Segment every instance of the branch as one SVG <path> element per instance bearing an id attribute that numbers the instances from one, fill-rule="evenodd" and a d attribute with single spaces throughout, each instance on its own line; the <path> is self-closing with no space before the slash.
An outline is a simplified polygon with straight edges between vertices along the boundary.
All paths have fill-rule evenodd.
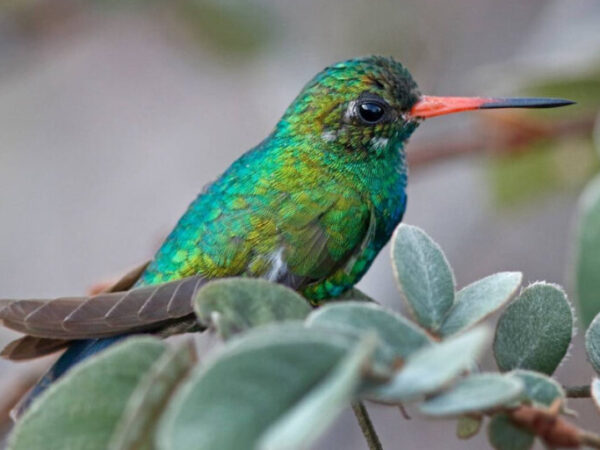
<path id="1" fill-rule="evenodd" d="M 516 425 L 531 432 L 543 440 L 544 443 L 551 448 L 579 448 L 583 446 L 600 449 L 600 436 L 586 430 L 582 430 L 566 420 L 559 415 L 562 405 L 562 399 L 557 399 L 548 409 L 542 409 L 527 405 L 523 405 L 514 409 L 510 409 L 506 411 L 511 421 Z"/>
<path id="2" fill-rule="evenodd" d="M 361 401 L 356 403 L 352 404 L 353 411 L 370 450 L 383 450 L 383 448 L 379 438 L 375 430 L 372 422 L 368 414 L 367 410 L 365 406 Z"/>
<path id="3" fill-rule="evenodd" d="M 591 397 L 591 389 L 590 385 L 583 385 L 581 386 L 563 386 L 566 394 L 566 397 L 571 398 L 587 398 Z"/>

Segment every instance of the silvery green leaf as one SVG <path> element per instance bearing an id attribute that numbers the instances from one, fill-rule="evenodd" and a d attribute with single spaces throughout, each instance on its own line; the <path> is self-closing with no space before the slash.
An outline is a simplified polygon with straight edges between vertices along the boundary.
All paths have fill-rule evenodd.
<path id="1" fill-rule="evenodd" d="M 352 342 L 345 339 L 337 339 L 334 332 L 312 328 L 303 328 L 297 324 L 280 324 L 253 330 L 229 342 L 221 352 L 192 373 L 176 393 L 159 423 L 157 445 L 162 450 L 200 450 L 204 449 L 235 450 L 242 448 L 254 448 L 265 431 L 278 420 L 298 405 L 318 386 L 331 375 L 353 348 Z"/>
<path id="2" fill-rule="evenodd" d="M 497 364 L 502 371 L 517 369 L 528 369 L 551 375 L 559 365 L 566 353 L 570 344 L 573 331 L 573 314 L 565 293 L 559 286 L 541 282 L 531 285 L 522 291 L 519 297 L 508 306 L 498 321 L 493 348 Z"/>
<path id="3" fill-rule="evenodd" d="M 598 410 L 600 410 L 600 379 L 596 378 L 594 378 L 591 383 L 591 396 L 595 405 Z"/>
<path id="4" fill-rule="evenodd" d="M 399 358 L 405 358 L 416 350 L 431 343 L 431 340 L 423 330 L 402 316 L 379 306 L 372 304 L 353 302 L 344 302 L 322 306 L 311 313 L 306 321 L 308 326 L 346 327 L 356 332 L 374 332 L 384 344 L 388 345 Z"/>
<path id="5" fill-rule="evenodd" d="M 457 293 L 455 302 L 441 326 L 439 331 L 442 336 L 447 336 L 465 330 L 483 320 L 509 301 L 521 284 L 522 276 L 521 272 L 502 272 L 481 279 L 463 288 Z"/>
<path id="6" fill-rule="evenodd" d="M 154 363 L 166 351 L 166 344 L 159 340 L 147 337 L 134 337 L 117 344 L 96 356 L 88 359 L 75 367 L 49 388 L 36 400 L 19 421 L 10 436 L 8 448 L 12 450 L 29 450 L 33 449 L 58 450 L 75 450 L 83 448 L 91 450 L 105 450 L 131 396 Z"/>
<path id="7" fill-rule="evenodd" d="M 195 361 L 195 351 L 192 344 L 189 340 L 188 343 L 177 348 L 169 349 L 161 355 L 142 378 L 130 397 L 109 443 L 108 450 L 138 450 L 146 448 L 153 449 L 154 433 L 157 423 L 167 403 L 177 386 L 190 370 Z"/>
<path id="8" fill-rule="evenodd" d="M 409 357 L 400 371 L 387 383 L 374 388 L 369 393 L 369 397 L 385 403 L 398 403 L 436 392 L 448 385 L 464 371 L 470 368 L 476 359 L 483 350 L 489 338 L 489 331 L 483 327 L 479 327 L 458 336 L 450 338 L 438 344 L 432 344 L 416 352 Z"/>
<path id="9" fill-rule="evenodd" d="M 294 291 L 284 286 L 259 279 L 243 278 L 228 278 L 209 282 L 199 290 L 194 301 L 194 309 L 200 322 L 206 325 L 211 324 L 216 327 L 222 337 L 226 340 L 233 335 L 253 327 L 276 321 L 291 320 L 303 320 L 312 309 L 304 298 Z"/>
<path id="10" fill-rule="evenodd" d="M 507 415 L 503 414 L 496 414 L 491 420 L 488 426 L 488 439 L 495 450 L 528 450 L 533 447 L 535 436 L 531 433 L 518 427 L 511 422 Z"/>
<path id="11" fill-rule="evenodd" d="M 507 375 L 514 377 L 522 381 L 524 386 L 523 396 L 528 400 L 536 404 L 548 407 L 558 398 L 565 399 L 566 395 L 561 385 L 553 379 L 541 373 L 527 370 L 514 370 Z"/>
<path id="12" fill-rule="evenodd" d="M 392 253 L 395 275 L 404 298 L 419 324 L 431 331 L 436 331 L 441 325 L 444 318 L 454 303 L 455 287 L 454 277 L 450 266 L 441 248 L 423 231 L 417 227 L 401 224 L 396 230 L 392 239 Z"/>
<path id="13" fill-rule="evenodd" d="M 591 323 L 588 328 L 585 335 L 585 346 L 587 354 L 588 359 L 593 367 L 597 373 L 600 373 L 600 314 L 598 314 Z"/>
<path id="14" fill-rule="evenodd" d="M 484 412 L 496 407 L 504 405 L 518 398 L 523 390 L 523 383 L 516 378 L 503 376 L 499 374 L 486 373 L 471 375 L 459 381 L 456 385 L 421 404 L 420 409 L 423 414 L 431 416 L 459 416 L 464 414 Z"/>
<path id="15" fill-rule="evenodd" d="M 302 399 L 292 408 L 266 430 L 259 440 L 258 448 L 262 450 L 288 450 L 303 449 L 309 447 L 327 428 L 352 399 L 356 393 L 361 382 L 363 369 L 375 351 L 377 340 L 374 335 L 366 335 L 355 348 L 350 350 L 328 377 Z"/>

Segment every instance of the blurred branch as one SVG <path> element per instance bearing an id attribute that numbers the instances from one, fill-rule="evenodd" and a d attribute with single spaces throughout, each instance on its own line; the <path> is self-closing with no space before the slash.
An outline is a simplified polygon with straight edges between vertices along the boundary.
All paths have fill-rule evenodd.
<path id="1" fill-rule="evenodd" d="M 591 389 L 590 385 L 583 385 L 581 386 L 563 386 L 566 394 L 566 397 L 571 398 L 587 398 L 591 397 Z"/>
<path id="2" fill-rule="evenodd" d="M 412 148 L 408 154 L 408 160 L 410 167 L 421 167 L 453 157 L 491 150 L 498 154 L 508 154 L 525 151 L 527 145 L 541 139 L 552 139 L 584 134 L 592 132 L 594 124 L 594 117 L 588 117 L 565 120 L 545 122 L 534 120 L 524 115 L 512 113 L 493 118 L 487 118 L 488 126 L 483 128 L 488 131 L 465 139 L 465 133 L 460 133 L 460 137 L 445 139 L 439 142 L 424 144 Z"/>
<path id="3" fill-rule="evenodd" d="M 375 430 L 372 422 L 365 406 L 361 401 L 356 403 L 352 404 L 352 408 L 356 417 L 362 432 L 368 444 L 369 450 L 384 450 L 378 436 Z"/>

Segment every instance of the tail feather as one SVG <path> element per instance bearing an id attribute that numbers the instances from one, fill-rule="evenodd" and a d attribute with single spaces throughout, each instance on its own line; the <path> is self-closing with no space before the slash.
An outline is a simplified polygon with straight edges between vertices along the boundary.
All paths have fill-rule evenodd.
<path id="1" fill-rule="evenodd" d="M 193 313 L 192 300 L 195 293 L 206 281 L 203 277 L 193 276 L 165 284 L 140 287 L 129 291 L 102 293 L 95 296 L 60 298 L 49 300 L 0 300 L 0 319 L 6 327 L 35 337 L 68 340 L 109 337 L 125 333 L 149 330 L 189 315 Z"/>

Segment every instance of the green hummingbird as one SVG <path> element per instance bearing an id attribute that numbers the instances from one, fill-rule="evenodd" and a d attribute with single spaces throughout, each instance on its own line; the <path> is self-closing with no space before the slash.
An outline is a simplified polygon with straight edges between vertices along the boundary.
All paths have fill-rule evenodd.
<path id="1" fill-rule="evenodd" d="M 193 323 L 192 299 L 195 291 L 207 280 L 235 276 L 258 277 L 284 284 L 298 291 L 315 305 L 342 294 L 361 279 L 402 218 L 407 204 L 407 173 L 405 143 L 425 118 L 467 110 L 498 108 L 542 108 L 569 105 L 571 101 L 559 99 L 529 98 L 435 97 L 422 95 L 408 71 L 392 58 L 372 56 L 341 62 L 325 68 L 308 83 L 287 109 L 269 136 L 238 159 L 194 200 L 149 264 L 125 278 L 109 292 L 90 297 L 62 298 L 50 300 L 0 300 L 0 318 L 5 326 L 27 335 L 5 347 L 3 356 L 13 359 L 27 359 L 69 347 L 33 392 L 33 396 L 79 361 L 131 333 L 156 332 L 172 326 L 182 330 Z"/>

